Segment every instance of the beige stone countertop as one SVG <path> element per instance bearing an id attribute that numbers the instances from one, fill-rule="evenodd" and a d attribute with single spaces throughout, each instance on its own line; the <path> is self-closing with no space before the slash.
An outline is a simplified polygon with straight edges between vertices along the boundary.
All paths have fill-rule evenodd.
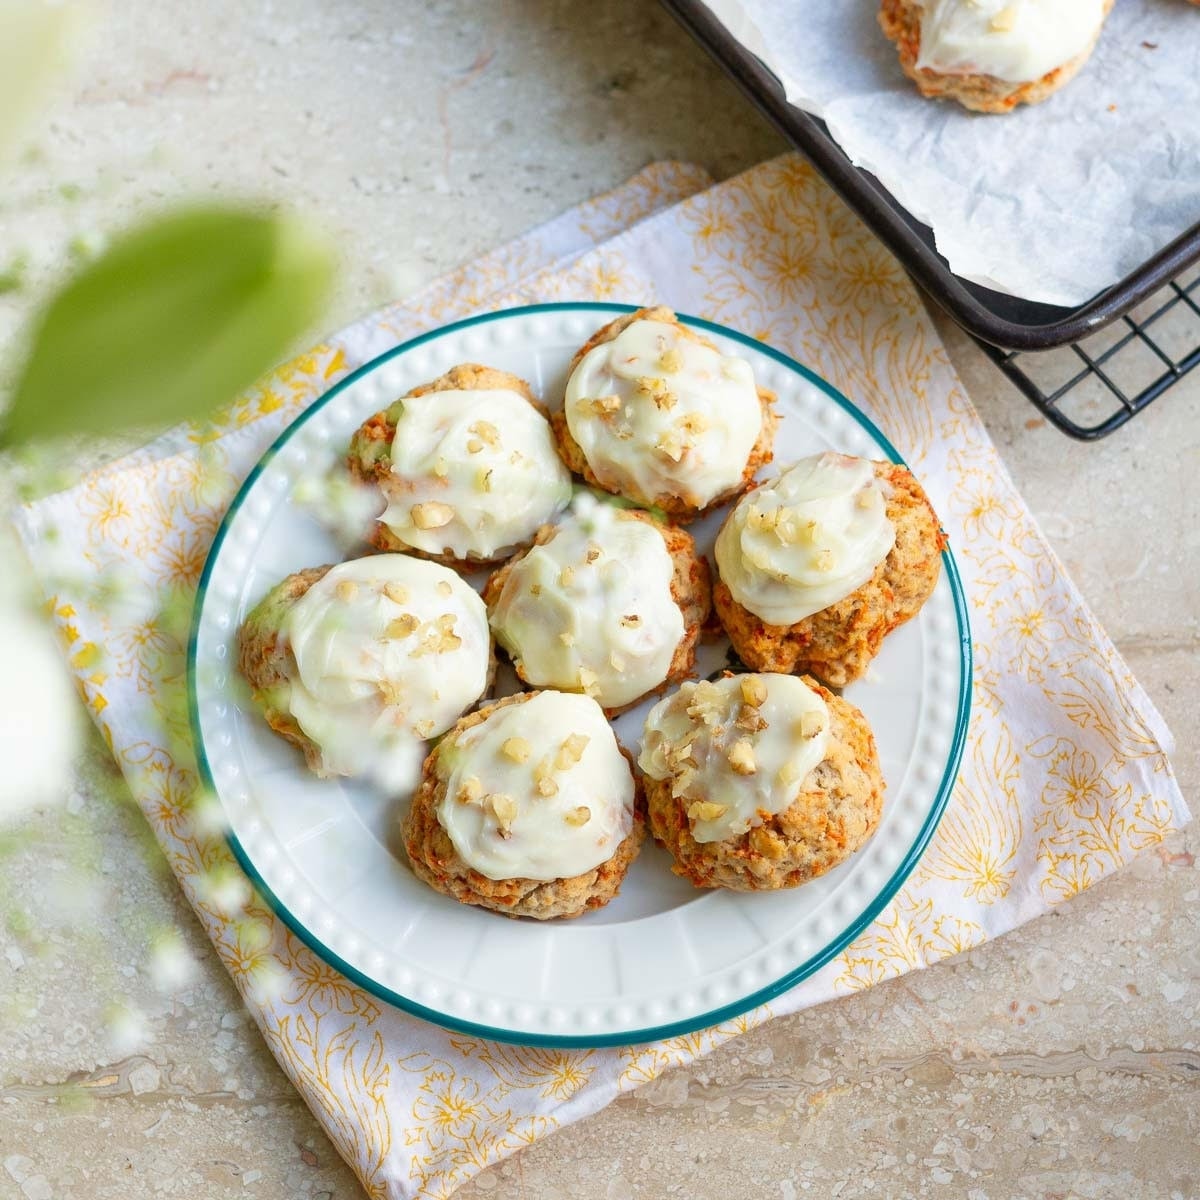
<path id="1" fill-rule="evenodd" d="M 624 178 L 653 158 L 692 159 L 721 178 L 782 150 L 780 141 L 652 0 L 429 0 L 168 0 L 107 3 L 90 59 L 72 89 L 64 89 L 21 165 L 0 186 L 0 268 L 26 257 L 27 286 L 0 297 L 0 372 L 12 376 L 16 331 L 77 238 L 87 243 L 170 198 L 218 193 L 276 197 L 317 218 L 339 238 L 344 258 L 331 329 Z M 793 1200 L 797 1197 L 1190 1198 L 1200 1196 L 1200 879 L 1192 830 L 1050 915 L 951 962 L 766 1026 L 491 1169 L 459 1194 L 551 1200 L 681 1196 L 699 1200 Z M 70 798 L 0 833 L 0 1198 L 299 1197 L 352 1200 L 360 1189 L 264 1047 L 96 736 L 90 739 Z M 964 335 L 942 321 L 951 353 L 1023 493 L 1081 588 L 1175 732 L 1178 777 L 1194 804 L 1200 780 L 1200 371 L 1107 442 L 1077 445 L 1048 427 Z M 147 964 L 150 943 L 174 929 L 194 958 L 188 982 L 173 993 L 160 991 Z M 122 1038 L 120 1008 L 144 1014 L 146 1040 L 133 1050 Z"/>

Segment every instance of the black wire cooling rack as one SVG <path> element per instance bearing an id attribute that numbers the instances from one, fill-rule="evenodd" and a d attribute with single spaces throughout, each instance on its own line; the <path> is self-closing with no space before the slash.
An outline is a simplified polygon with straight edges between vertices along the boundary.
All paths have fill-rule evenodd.
<path id="1" fill-rule="evenodd" d="M 907 212 L 872 174 L 853 165 L 821 120 L 789 104 L 776 76 L 725 29 L 702 0 L 660 0 L 790 142 L 802 151 L 903 265 L 917 284 L 972 337 L 1046 418 L 1067 435 L 1091 441 L 1113 433 L 1200 363 L 1200 226 L 1193 227 L 1100 295 L 1071 310 L 996 293 L 957 277 L 936 250 L 932 231 Z"/>
<path id="2" fill-rule="evenodd" d="M 1200 270 L 1174 280 L 1129 313 L 1083 340 L 1048 351 L 1008 351 L 977 339 L 979 345 L 1044 416 L 1069 436 L 1094 441 L 1118 429 L 1200 364 Z"/>

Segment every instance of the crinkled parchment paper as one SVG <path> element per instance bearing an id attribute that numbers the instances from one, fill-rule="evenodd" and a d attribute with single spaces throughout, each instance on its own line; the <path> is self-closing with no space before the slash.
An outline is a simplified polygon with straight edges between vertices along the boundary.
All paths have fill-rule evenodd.
<path id="1" fill-rule="evenodd" d="M 1026 298 L 1073 307 L 1123 277 L 1200 219 L 1200 9 L 1180 0 L 1117 0 L 1092 59 L 1080 75 L 1045 103 L 1000 116 L 970 114 L 952 102 L 923 100 L 899 70 L 894 48 L 878 30 L 876 0 L 705 0 L 715 15 L 782 80 L 790 102 L 821 117 L 853 162 L 873 172 L 910 212 L 933 228 L 939 250 L 959 276 Z"/>

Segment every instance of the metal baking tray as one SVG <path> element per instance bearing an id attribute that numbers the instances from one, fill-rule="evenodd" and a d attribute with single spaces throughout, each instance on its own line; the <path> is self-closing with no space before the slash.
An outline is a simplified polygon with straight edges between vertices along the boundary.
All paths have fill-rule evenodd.
<path id="1" fill-rule="evenodd" d="M 1090 441 L 1114 431 L 1200 363 L 1200 274 L 1188 270 L 1200 262 L 1200 222 L 1117 283 L 1079 307 L 1066 308 L 1021 299 L 960 279 L 935 248 L 932 230 L 909 214 L 872 174 L 855 166 L 833 139 L 822 121 L 788 103 L 777 77 L 727 31 L 701 0 L 661 0 L 664 6 L 729 75 L 783 135 L 812 161 L 842 198 L 888 247 L 924 292 L 974 338 L 1047 419 L 1072 436 Z M 1051 371 L 1041 352 L 1057 350 L 1059 360 Z"/>

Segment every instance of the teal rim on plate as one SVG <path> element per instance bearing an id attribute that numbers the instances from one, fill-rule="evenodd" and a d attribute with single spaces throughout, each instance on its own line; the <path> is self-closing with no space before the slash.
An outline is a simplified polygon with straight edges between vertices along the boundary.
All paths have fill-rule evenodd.
<path id="1" fill-rule="evenodd" d="M 453 1031 L 509 1043 L 574 1049 L 635 1044 L 680 1036 L 733 1019 L 776 998 L 821 968 L 849 945 L 893 899 L 916 866 L 935 831 L 952 795 L 966 740 L 972 696 L 972 646 L 965 594 L 953 555 L 948 547 L 942 554 L 943 566 L 952 594 L 958 633 L 960 673 L 955 728 L 945 767 L 931 809 L 899 866 L 861 915 L 812 956 L 767 985 L 710 1011 L 664 1024 L 608 1034 L 541 1034 L 536 1037 L 446 1015 L 391 989 L 345 961 L 279 900 L 231 829 L 224 837 L 241 868 L 275 913 L 303 943 L 364 990 L 406 1012 Z M 228 529 L 256 480 L 298 429 L 342 391 L 388 361 L 445 334 L 516 315 L 573 311 L 615 315 L 635 311 L 639 305 L 584 301 L 529 305 L 484 313 L 430 330 L 390 349 L 338 381 L 292 421 L 271 444 L 244 480 L 217 530 L 198 585 L 187 651 L 188 716 L 202 785 L 219 796 L 201 731 L 197 685 L 198 634 L 209 582 Z M 894 446 L 862 411 L 825 380 L 784 353 L 748 335 L 701 318 L 679 313 L 682 323 L 736 341 L 770 357 L 823 392 L 873 438 L 895 464 L 906 465 Z"/>

